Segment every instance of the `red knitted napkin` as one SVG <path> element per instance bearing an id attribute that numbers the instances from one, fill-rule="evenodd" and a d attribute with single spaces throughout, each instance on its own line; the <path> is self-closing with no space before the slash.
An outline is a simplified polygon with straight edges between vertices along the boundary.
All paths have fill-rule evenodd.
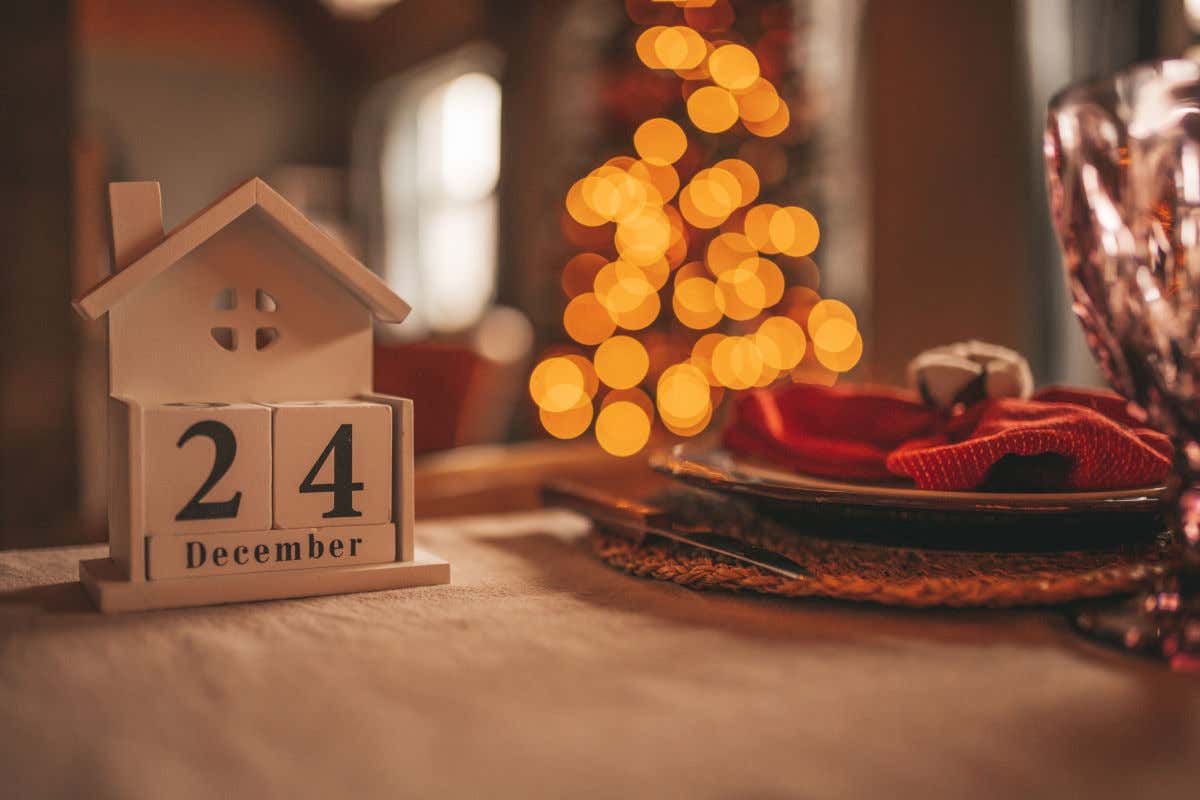
<path id="1" fill-rule="evenodd" d="M 1060 388 L 1045 389 L 1028 400 L 1006 398 L 985 400 L 948 417 L 922 404 L 914 393 L 885 387 L 828 387 L 791 383 L 775 389 L 752 391 L 740 398 L 724 435 L 725 446 L 737 453 L 756 456 L 808 474 L 841 480 L 872 481 L 907 478 L 923 489 L 966 490 L 981 488 L 1016 488 L 1030 490 L 1097 490 L 1141 487 L 1162 483 L 1170 469 L 1172 448 L 1167 436 L 1144 427 L 1127 413 L 1124 400 L 1109 392 Z"/>

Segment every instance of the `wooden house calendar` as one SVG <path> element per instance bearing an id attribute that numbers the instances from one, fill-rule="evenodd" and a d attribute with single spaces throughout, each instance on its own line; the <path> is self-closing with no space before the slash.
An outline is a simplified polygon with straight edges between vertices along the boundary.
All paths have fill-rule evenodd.
<path id="1" fill-rule="evenodd" d="M 412 401 L 372 392 L 373 319 L 398 324 L 410 308 L 377 277 L 257 177 L 241 185 L 169 233 L 164 235 L 159 185 L 150 181 L 109 185 L 115 272 L 73 303 L 86 319 L 107 318 L 109 337 L 109 558 L 82 561 L 79 575 L 93 602 L 105 612 L 173 607 L 442 584 L 449 581 L 448 563 L 414 547 Z"/>

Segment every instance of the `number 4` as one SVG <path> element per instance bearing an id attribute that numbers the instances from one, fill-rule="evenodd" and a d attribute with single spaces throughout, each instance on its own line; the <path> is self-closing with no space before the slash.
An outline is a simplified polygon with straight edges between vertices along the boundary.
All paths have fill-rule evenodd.
<path id="1" fill-rule="evenodd" d="M 299 486 L 299 493 L 310 493 L 329 492 L 333 493 L 333 506 L 331 510 L 323 514 L 323 518 L 361 517 L 363 513 L 353 508 L 354 492 L 363 490 L 364 486 L 363 482 L 354 482 L 352 477 L 353 459 L 352 424 L 342 424 L 334 434 L 304 479 Z M 317 484 L 313 482 L 332 452 L 333 456 L 333 482 Z"/>

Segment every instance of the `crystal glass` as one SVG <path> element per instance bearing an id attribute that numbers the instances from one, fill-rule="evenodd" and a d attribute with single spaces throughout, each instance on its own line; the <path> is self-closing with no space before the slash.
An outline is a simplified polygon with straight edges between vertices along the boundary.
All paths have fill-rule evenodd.
<path id="1" fill-rule="evenodd" d="M 1086 610 L 1076 620 L 1083 631 L 1129 649 L 1161 656 L 1180 669 L 1200 669 L 1200 431 L 1200 63 L 1174 60 L 1134 66 L 1112 77 L 1067 88 L 1051 100 L 1044 143 L 1051 213 L 1061 244 L 1072 301 L 1090 347 L 1111 385 L 1129 400 L 1134 413 L 1171 437 L 1177 449 L 1167 514 L 1176 567 L 1144 595 L 1122 605 Z"/>

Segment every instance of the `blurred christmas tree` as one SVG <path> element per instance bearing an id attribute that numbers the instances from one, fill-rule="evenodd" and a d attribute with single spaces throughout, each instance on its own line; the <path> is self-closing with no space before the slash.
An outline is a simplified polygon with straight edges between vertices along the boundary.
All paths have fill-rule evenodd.
<path id="1" fill-rule="evenodd" d="M 696 436 L 708 427 L 727 392 L 765 387 L 783 379 L 831 384 L 862 357 L 862 340 L 851 308 L 817 294 L 819 272 L 810 257 L 820 239 L 816 217 L 800 206 L 756 202 L 764 186 L 781 185 L 789 167 L 788 146 L 802 137 L 804 121 L 791 113 L 797 88 L 783 85 L 792 30 L 789 3 L 757 4 L 757 13 L 740 25 L 729 0 L 626 0 L 633 44 L 625 62 L 637 68 L 616 71 L 604 101 L 616 126 L 632 127 L 632 154 L 614 156 L 571 186 L 565 197 L 564 233 L 581 250 L 562 269 L 562 287 L 568 299 L 562 320 L 567 336 L 588 350 L 557 349 L 544 354 L 528 384 L 543 427 L 556 438 L 576 438 L 591 428 L 603 449 L 621 457 L 638 453 L 648 442 L 656 419 L 677 436 Z"/>

